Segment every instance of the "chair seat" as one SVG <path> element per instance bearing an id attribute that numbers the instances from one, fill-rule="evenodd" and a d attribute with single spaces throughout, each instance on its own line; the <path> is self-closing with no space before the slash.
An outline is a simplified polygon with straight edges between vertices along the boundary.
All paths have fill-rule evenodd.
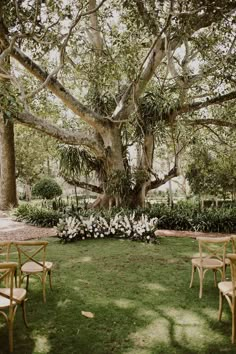
<path id="1" fill-rule="evenodd" d="M 21 267 L 22 272 L 27 273 L 34 273 L 43 272 L 43 266 L 41 266 L 38 264 L 34 262 L 27 262 Z M 51 270 L 53 263 L 51 262 L 46 261 L 45 264 L 47 270 Z M 44 262 L 39 262 L 42 263 Z"/>
<path id="2" fill-rule="evenodd" d="M 0 292 L 0 308 L 4 308 L 9 307 L 10 303 L 10 299 L 4 298 L 6 297 L 1 296 L 1 294 L 4 294 L 10 296 L 10 288 L 1 288 Z M 17 300 L 17 302 L 21 302 L 26 296 L 26 290 L 22 288 L 14 288 L 13 291 L 13 298 Z M 15 301 L 13 301 L 13 304 L 15 304 Z"/>
<path id="3" fill-rule="evenodd" d="M 221 261 L 217 259 L 213 258 L 207 258 L 202 260 L 202 265 L 204 268 L 208 268 L 213 269 L 223 267 L 224 263 Z M 201 266 L 201 262 L 200 258 L 193 258 L 192 260 L 192 264 L 199 267 Z"/>
<path id="4" fill-rule="evenodd" d="M 218 285 L 219 290 L 225 295 L 227 295 L 232 296 L 233 294 L 232 286 L 232 282 L 230 281 L 222 281 L 224 282 L 219 282 Z"/>

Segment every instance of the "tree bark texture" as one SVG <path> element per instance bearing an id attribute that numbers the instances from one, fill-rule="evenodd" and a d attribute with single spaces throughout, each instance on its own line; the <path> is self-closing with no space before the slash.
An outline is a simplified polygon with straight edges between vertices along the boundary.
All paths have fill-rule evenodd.
<path id="1" fill-rule="evenodd" d="M 5 124 L 2 114 L 0 117 L 0 183 L 0 210 L 6 210 L 12 207 L 17 206 L 16 183 L 15 172 L 15 159 L 14 136 L 14 123 L 8 120 Z"/>

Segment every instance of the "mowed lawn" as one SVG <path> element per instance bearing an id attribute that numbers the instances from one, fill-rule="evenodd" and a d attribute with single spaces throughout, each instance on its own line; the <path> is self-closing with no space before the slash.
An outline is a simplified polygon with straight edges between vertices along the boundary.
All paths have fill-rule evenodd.
<path id="1" fill-rule="evenodd" d="M 81 354 L 117 354 L 192 353 L 235 353 L 236 346 L 231 345 L 231 315 L 227 304 L 225 304 L 222 323 L 218 322 L 218 292 L 213 283 L 213 275 L 210 271 L 204 282 L 203 297 L 200 301 L 198 297 L 199 285 L 198 278 L 196 273 L 193 289 L 189 289 L 191 266 L 190 260 L 193 254 L 198 252 L 198 245 L 196 239 L 170 238 L 160 238 L 160 245 L 153 245 L 121 240 L 89 240 L 63 245 L 55 238 L 49 238 L 48 259 L 54 262 L 53 283 L 53 293 L 47 286 L 47 303 L 43 304 L 41 287 L 38 280 L 32 278 L 28 295 L 27 312 L 30 329 L 25 328 L 21 314 L 21 308 L 18 308 L 14 327 L 14 353 L 21 354 L 35 353 L 66 354 L 76 353 Z M 0 353 L 8 353 L 7 328 L 2 317 L 0 317 Z M 85 318 L 80 311 L 88 311 L 94 313 L 94 318 Z M 229 277 L 229 268 L 226 273 Z"/>

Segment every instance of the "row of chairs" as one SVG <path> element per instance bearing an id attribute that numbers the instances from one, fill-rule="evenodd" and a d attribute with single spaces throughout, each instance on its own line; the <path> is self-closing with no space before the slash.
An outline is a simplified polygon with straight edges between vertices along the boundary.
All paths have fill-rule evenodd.
<path id="1" fill-rule="evenodd" d="M 199 294 L 199 298 L 202 298 L 203 290 L 203 282 L 205 274 L 208 270 L 212 270 L 214 274 L 214 278 L 215 286 L 217 286 L 217 279 L 216 275 L 218 270 L 221 275 L 221 280 L 218 284 L 219 294 L 219 313 L 218 318 L 220 321 L 222 317 L 223 301 L 224 297 L 229 305 L 232 315 L 232 343 L 235 343 L 236 331 L 236 283 L 236 236 L 232 237 L 222 237 L 218 238 L 200 237 L 197 238 L 199 245 L 199 256 L 192 258 L 191 262 L 192 264 L 192 270 L 190 284 L 190 289 L 192 286 L 195 272 L 197 271 L 199 275 L 200 285 Z M 231 281 L 225 281 L 226 268 L 230 264 L 231 274 Z M 227 248 L 230 241 L 232 244 L 232 253 L 227 253 Z"/>
<path id="2" fill-rule="evenodd" d="M 27 299 L 27 292 L 29 285 L 29 278 L 33 275 L 39 277 L 42 284 L 43 292 L 43 301 L 46 302 L 46 279 L 48 275 L 49 277 L 50 288 L 52 289 L 51 275 L 53 263 L 46 261 L 46 248 L 49 242 L 43 241 L 22 241 L 18 242 L 0 242 L 0 254 L 1 258 L 0 267 L 0 315 L 3 315 L 8 325 L 9 341 L 9 348 L 10 352 L 13 352 L 13 324 L 18 304 L 22 307 L 23 319 L 27 328 L 28 326 L 26 316 L 25 303 Z M 10 261 L 10 256 L 15 254 L 13 253 L 18 253 L 18 263 Z M 26 279 L 26 289 L 21 287 L 25 277 Z"/>

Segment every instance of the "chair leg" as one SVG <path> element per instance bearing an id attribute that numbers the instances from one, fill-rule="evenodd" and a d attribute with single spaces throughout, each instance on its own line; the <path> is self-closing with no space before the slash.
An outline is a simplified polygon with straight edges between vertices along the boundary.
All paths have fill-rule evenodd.
<path id="1" fill-rule="evenodd" d="M 19 288 L 21 288 L 22 280 L 22 273 L 20 270 L 19 275 Z"/>
<path id="2" fill-rule="evenodd" d="M 25 304 L 26 300 L 23 300 L 21 305 L 22 309 L 23 319 L 26 327 L 28 328 L 29 327 L 27 321 L 26 313 L 26 309 Z"/>
<path id="3" fill-rule="evenodd" d="M 46 277 L 47 276 L 43 275 L 42 280 L 43 294 L 43 302 L 46 303 Z"/>
<path id="4" fill-rule="evenodd" d="M 223 308 L 223 295 L 221 291 L 219 289 L 219 307 L 218 320 L 221 321 Z"/>
<path id="5" fill-rule="evenodd" d="M 200 285 L 199 294 L 199 298 L 201 299 L 202 298 L 203 290 L 203 273 L 202 269 L 200 269 L 199 274 Z"/>
<path id="6" fill-rule="evenodd" d="M 217 275 L 216 274 L 217 270 L 214 269 L 213 271 L 214 273 L 214 284 L 216 288 L 217 286 Z"/>
<path id="7" fill-rule="evenodd" d="M 15 286 L 17 289 L 17 268 L 14 274 L 15 282 Z"/>
<path id="8" fill-rule="evenodd" d="M 48 270 L 49 280 L 50 288 L 52 291 L 52 274 L 51 269 L 49 272 Z"/>
<path id="9" fill-rule="evenodd" d="M 235 305 L 233 301 L 232 308 L 232 344 L 236 343 L 235 342 L 235 332 L 236 328 L 235 327 L 236 316 L 235 309 Z"/>
<path id="10" fill-rule="evenodd" d="M 193 283 L 195 268 L 193 264 L 192 265 L 192 270 L 191 275 L 191 279 L 189 288 L 191 288 Z"/>
<path id="11" fill-rule="evenodd" d="M 26 289 L 28 292 L 29 284 L 29 275 L 27 275 L 26 278 Z"/>
<path id="12" fill-rule="evenodd" d="M 10 319 L 8 320 L 8 324 L 9 340 L 9 350 L 11 354 L 13 351 L 13 318 L 12 320 Z"/>

